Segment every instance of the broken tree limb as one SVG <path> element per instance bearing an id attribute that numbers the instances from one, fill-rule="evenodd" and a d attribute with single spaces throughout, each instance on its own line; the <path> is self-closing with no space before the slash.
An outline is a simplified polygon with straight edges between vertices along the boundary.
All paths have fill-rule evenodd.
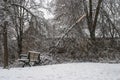
<path id="1" fill-rule="evenodd" d="M 65 35 L 71 31 L 73 27 L 83 19 L 86 15 L 84 15 L 78 19 L 71 27 L 69 27 L 59 40 L 56 44 L 55 46 L 58 46 L 60 42 L 65 36 Z"/>
<path id="2" fill-rule="evenodd" d="M 83 16 L 78 19 L 75 23 L 71 25 L 72 26 L 68 28 L 58 41 L 55 46 L 56 48 L 58 46 L 60 42 L 66 35 L 68 33 L 73 29 L 75 25 L 81 21 L 86 15 L 85 13 Z M 51 52 L 53 49 L 50 50 L 50 51 Z"/>

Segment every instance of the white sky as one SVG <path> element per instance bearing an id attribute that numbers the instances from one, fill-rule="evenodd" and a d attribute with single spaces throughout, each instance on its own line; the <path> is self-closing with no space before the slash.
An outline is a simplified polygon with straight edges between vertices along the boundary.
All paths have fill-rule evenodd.
<path id="1" fill-rule="evenodd" d="M 53 14 L 48 11 L 44 9 L 42 9 L 40 10 L 44 12 L 44 16 L 46 19 L 50 19 L 54 17 Z"/>
<path id="2" fill-rule="evenodd" d="M 54 17 L 52 13 L 45 9 L 41 8 L 40 10 L 44 13 L 44 17 L 47 19 L 53 18 Z M 48 4 L 53 0 L 41 0 L 44 1 L 43 3 L 45 7 L 49 7 L 46 5 Z M 40 0 L 34 0 L 39 3 Z"/>

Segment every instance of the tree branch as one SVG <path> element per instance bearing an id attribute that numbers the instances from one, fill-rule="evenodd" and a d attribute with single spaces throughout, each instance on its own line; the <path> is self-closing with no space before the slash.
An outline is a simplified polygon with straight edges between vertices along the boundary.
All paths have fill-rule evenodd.
<path id="1" fill-rule="evenodd" d="M 27 10 L 25 11 L 29 13 L 33 16 L 36 17 L 32 12 L 25 8 L 25 7 L 18 4 L 12 4 L 10 5 L 15 6 L 23 8 L 25 10 Z"/>
<path id="2" fill-rule="evenodd" d="M 73 25 L 70 25 L 72 26 L 68 28 L 58 41 L 55 46 L 58 46 L 60 42 L 66 35 L 68 33 L 73 29 L 75 25 L 81 21 L 86 15 L 85 13 L 84 15 L 77 20 Z M 50 51 L 51 52 L 53 49 L 50 50 Z"/>

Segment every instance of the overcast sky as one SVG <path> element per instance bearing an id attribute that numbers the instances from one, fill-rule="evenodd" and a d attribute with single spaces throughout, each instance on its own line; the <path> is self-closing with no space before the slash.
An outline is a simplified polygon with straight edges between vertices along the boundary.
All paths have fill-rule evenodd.
<path id="1" fill-rule="evenodd" d="M 43 8 L 40 9 L 42 12 L 43 10 L 44 16 L 46 19 L 49 19 L 54 17 L 52 13 L 47 10 Z M 50 2 L 53 0 L 42 0 L 45 7 L 49 7 L 46 5 L 51 3 Z M 39 3 L 41 1 L 39 0 L 34 0 Z"/>

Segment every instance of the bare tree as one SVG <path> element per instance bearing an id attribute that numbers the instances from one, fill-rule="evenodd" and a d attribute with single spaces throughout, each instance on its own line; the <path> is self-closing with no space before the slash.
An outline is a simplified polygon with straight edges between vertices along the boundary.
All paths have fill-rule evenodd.
<path id="1" fill-rule="evenodd" d="M 7 38 L 8 40 L 7 35 L 8 37 L 7 32 L 7 23 L 9 22 L 4 22 L 3 31 L 4 43 L 4 68 L 8 68 L 8 43 Z"/>
<path id="2" fill-rule="evenodd" d="M 4 59 L 3 57 L 4 61 L 4 68 L 8 68 L 8 42 L 7 38 L 8 40 L 7 35 L 8 37 L 7 33 L 8 21 L 7 20 L 8 14 L 6 13 L 8 13 L 7 9 L 8 11 L 7 4 L 7 0 L 4 0 L 4 4 L 3 8 L 5 9 L 2 10 L 3 14 L 3 19 L 2 17 L 3 21 L 0 26 L 2 27 L 3 33 L 3 39 L 4 53 Z"/>
<path id="3" fill-rule="evenodd" d="M 87 16 L 86 15 L 87 19 L 88 28 L 89 30 L 91 39 L 94 40 L 95 40 L 95 33 L 97 22 L 98 17 L 101 5 L 101 4 L 103 0 L 98 0 L 96 10 L 95 8 L 95 12 L 94 14 L 93 12 L 93 5 L 92 1 L 94 0 L 90 0 L 88 1 L 89 5 L 88 7 L 87 2 L 86 0 L 83 0 L 84 8 L 85 12 Z M 93 17 L 93 13 L 94 15 Z"/>

